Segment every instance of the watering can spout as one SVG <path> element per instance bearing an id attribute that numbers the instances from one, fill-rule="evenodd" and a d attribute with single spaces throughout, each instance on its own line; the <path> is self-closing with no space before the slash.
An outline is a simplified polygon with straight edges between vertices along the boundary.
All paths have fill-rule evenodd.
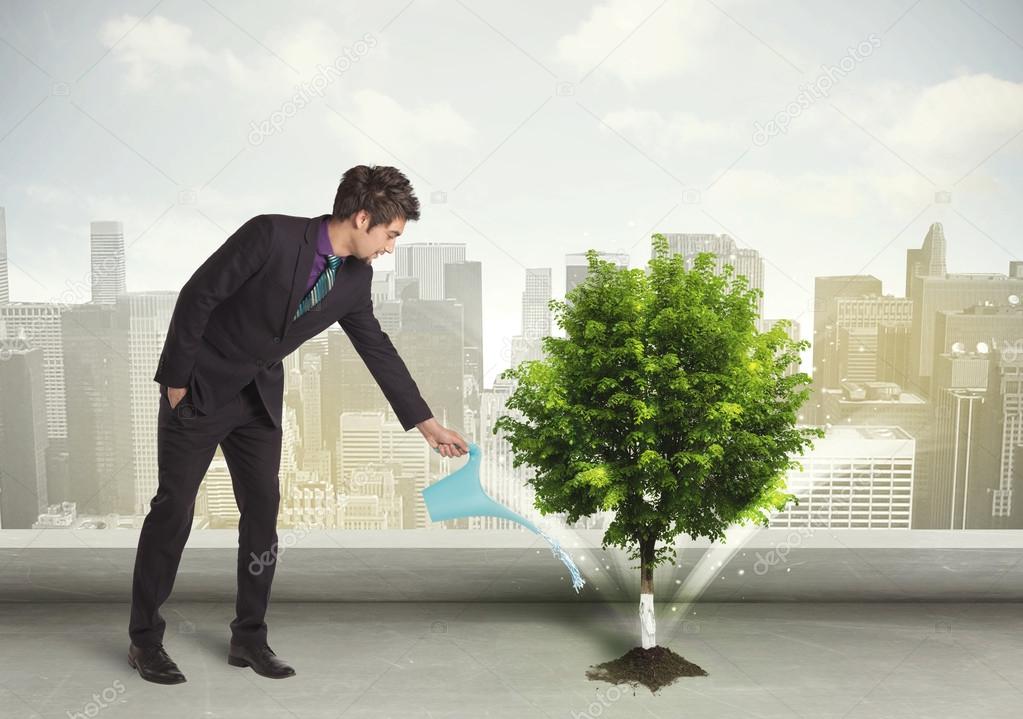
<path id="1" fill-rule="evenodd" d="M 474 516 L 492 516 L 506 519 L 520 524 L 540 535 L 540 530 L 530 521 L 488 496 L 482 487 L 480 477 L 481 451 L 475 443 L 469 443 L 469 459 L 464 466 L 430 486 L 420 491 L 432 522 Z"/>
<path id="2" fill-rule="evenodd" d="M 530 521 L 489 497 L 482 487 L 480 477 L 481 449 L 474 443 L 469 443 L 469 460 L 464 466 L 430 486 L 420 491 L 430 517 L 433 522 L 472 516 L 492 516 L 506 519 L 520 524 L 541 536 L 550 544 L 552 553 L 568 568 L 572 578 L 572 585 L 577 594 L 586 583 L 571 557 L 556 540 L 546 534 Z"/>

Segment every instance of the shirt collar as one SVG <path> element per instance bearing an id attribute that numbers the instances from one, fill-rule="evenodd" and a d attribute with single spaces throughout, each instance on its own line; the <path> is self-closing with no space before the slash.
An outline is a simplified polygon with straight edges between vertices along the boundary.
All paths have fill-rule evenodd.
<path id="1" fill-rule="evenodd" d="M 326 223 L 330 218 L 329 214 L 320 221 L 320 227 L 319 236 L 316 242 L 316 252 L 321 255 L 329 255 L 333 253 L 333 249 L 330 245 L 330 236 L 326 230 Z"/>
<path id="2" fill-rule="evenodd" d="M 328 228 L 328 220 L 330 219 L 330 215 L 326 215 L 321 220 L 317 246 L 317 253 L 324 256 L 333 254 L 333 249 L 329 239 Z"/>

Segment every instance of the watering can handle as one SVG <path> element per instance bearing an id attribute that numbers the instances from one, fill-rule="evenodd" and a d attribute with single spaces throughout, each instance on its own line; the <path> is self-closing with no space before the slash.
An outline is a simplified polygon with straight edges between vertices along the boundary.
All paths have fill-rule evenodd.
<path id="1" fill-rule="evenodd" d="M 479 447 L 474 443 L 468 443 L 470 457 L 473 457 L 480 453 Z M 438 453 L 441 451 L 436 447 L 433 447 L 432 450 Z"/>

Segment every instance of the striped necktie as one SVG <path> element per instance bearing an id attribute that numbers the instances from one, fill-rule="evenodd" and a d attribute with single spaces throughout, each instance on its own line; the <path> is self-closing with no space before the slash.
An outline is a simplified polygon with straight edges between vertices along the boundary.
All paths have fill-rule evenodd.
<path id="1" fill-rule="evenodd" d="M 343 261 L 343 258 L 333 255 L 326 255 L 327 265 L 317 279 L 313 286 L 300 303 L 293 319 L 297 319 L 320 301 L 329 291 L 333 284 L 337 269 Z"/>

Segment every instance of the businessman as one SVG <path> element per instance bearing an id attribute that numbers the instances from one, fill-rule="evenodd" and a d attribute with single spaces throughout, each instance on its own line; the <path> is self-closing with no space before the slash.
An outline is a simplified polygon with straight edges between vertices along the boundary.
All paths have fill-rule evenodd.
<path id="1" fill-rule="evenodd" d="M 407 222 L 419 220 L 419 203 L 407 178 L 393 167 L 359 165 L 343 173 L 331 214 L 308 218 L 276 214 L 259 215 L 246 221 L 198 268 L 180 291 L 154 378 L 161 385 L 157 439 L 158 487 L 141 530 L 134 567 L 129 633 L 129 662 L 145 680 L 166 684 L 182 683 L 186 678 L 162 646 L 166 623 L 158 611 L 171 593 L 180 558 L 191 528 L 196 493 L 219 444 L 222 448 L 240 511 L 236 614 L 232 622 L 227 662 L 275 679 L 295 675 L 295 670 L 269 649 L 265 619 L 276 559 L 284 377 L 281 359 L 337 321 L 374 377 L 405 431 L 417 427 L 431 447 L 446 457 L 463 456 L 469 449 L 464 437 L 437 422 L 405 365 L 373 313 L 371 292 L 372 260 L 393 249 Z M 254 572 L 252 557 L 271 557 Z"/>

